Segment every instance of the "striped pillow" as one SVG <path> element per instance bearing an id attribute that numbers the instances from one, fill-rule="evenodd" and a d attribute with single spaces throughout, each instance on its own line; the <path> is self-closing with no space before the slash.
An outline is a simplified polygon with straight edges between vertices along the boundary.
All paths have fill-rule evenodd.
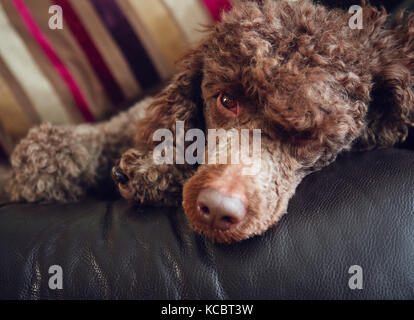
<path id="1" fill-rule="evenodd" d="M 148 89 L 168 79 L 174 72 L 174 62 L 190 45 L 200 39 L 202 34 L 194 31 L 202 24 L 219 19 L 220 11 L 230 7 L 229 0 L 0 0 L 0 147 L 9 155 L 15 144 L 26 134 L 30 127 L 43 121 L 49 121 L 56 124 L 69 124 L 99 120 L 113 113 L 137 99 Z M 49 22 L 60 22 L 54 18 L 61 7 L 63 29 L 50 29 Z"/>

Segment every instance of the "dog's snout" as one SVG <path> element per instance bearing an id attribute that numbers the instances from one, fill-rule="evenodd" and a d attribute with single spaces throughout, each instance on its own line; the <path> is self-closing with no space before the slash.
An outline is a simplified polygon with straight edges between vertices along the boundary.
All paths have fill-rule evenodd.
<path id="1" fill-rule="evenodd" d="M 214 229 L 225 231 L 235 227 L 243 221 L 246 215 L 246 207 L 240 198 L 236 196 L 228 196 L 213 188 L 206 188 L 201 190 L 198 196 L 197 203 L 197 207 L 198 219 L 200 223 L 209 225 Z"/>
<path id="2" fill-rule="evenodd" d="M 121 184 L 126 184 L 129 180 L 128 176 L 124 174 L 122 170 L 118 167 L 113 167 L 112 170 L 112 175 L 115 181 Z"/>

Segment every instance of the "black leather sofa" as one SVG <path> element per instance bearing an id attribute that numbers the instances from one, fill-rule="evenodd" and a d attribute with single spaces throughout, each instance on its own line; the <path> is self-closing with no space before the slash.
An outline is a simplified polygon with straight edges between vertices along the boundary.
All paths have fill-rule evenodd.
<path id="1" fill-rule="evenodd" d="M 414 299 L 414 152 L 407 149 L 386 149 L 368 152 L 343 154 L 335 163 L 305 178 L 289 206 L 289 213 L 283 217 L 279 224 L 262 235 L 233 245 L 215 244 L 191 231 L 181 209 L 141 207 L 120 199 L 100 199 L 92 197 L 80 203 L 62 205 L 4 204 L 0 207 L 0 298 L 5 299 L 327 299 Z M 49 267 L 56 264 L 62 267 L 63 289 L 49 289 Z M 353 264 L 362 267 L 362 289 L 350 289 L 349 282 L 353 274 L 348 271 Z"/>
<path id="2" fill-rule="evenodd" d="M 141 207 L 117 197 L 115 192 L 93 195 L 80 203 L 44 205 L 8 203 L 0 193 L 0 299 L 414 299 L 414 136 L 398 148 L 359 153 L 345 153 L 333 164 L 305 178 L 289 205 L 288 214 L 283 217 L 279 224 L 262 235 L 233 245 L 215 244 L 190 230 L 181 208 Z M 62 267 L 62 289 L 51 289 L 48 282 L 54 274 L 49 274 L 49 268 L 55 265 Z M 349 285 L 355 275 L 350 268 L 356 265 L 362 269 L 362 289 L 351 289 Z M 413 7 L 413 1 L 382 2 L 390 9 L 397 7 Z M 336 6 L 349 7 L 346 1 L 321 1 Z M 382 1 L 371 1 L 376 4 Z"/>

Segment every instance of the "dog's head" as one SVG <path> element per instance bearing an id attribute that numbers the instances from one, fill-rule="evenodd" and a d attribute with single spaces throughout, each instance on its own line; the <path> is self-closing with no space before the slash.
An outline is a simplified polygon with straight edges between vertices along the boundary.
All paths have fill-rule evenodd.
<path id="1" fill-rule="evenodd" d="M 185 182 L 183 193 L 183 207 L 192 227 L 215 241 L 228 242 L 241 240 L 263 232 L 276 223 L 287 210 L 288 201 L 305 175 L 332 162 L 340 151 L 350 148 L 356 141 L 366 149 L 377 144 L 390 145 L 406 136 L 409 119 L 412 115 L 413 95 L 410 89 L 412 82 L 407 62 L 400 62 L 396 48 L 404 41 L 393 32 L 382 29 L 387 14 L 370 7 L 363 8 L 363 29 L 351 29 L 349 25 L 350 13 L 338 10 L 330 10 L 307 1 L 240 1 L 230 12 L 223 14 L 221 23 L 208 27 L 206 39 L 183 58 L 180 64 L 180 71 L 165 90 L 159 94 L 149 108 L 147 117 L 139 123 L 137 141 L 148 146 L 154 146 L 153 135 L 158 128 L 165 128 L 177 133 L 177 121 L 184 121 L 186 130 L 198 128 L 206 134 L 205 163 L 200 165 L 194 175 Z M 208 129 L 221 129 L 242 133 L 242 129 L 261 129 L 259 157 L 259 169 L 253 174 L 244 174 L 245 170 L 258 163 L 212 164 L 206 159 L 217 158 L 224 152 L 225 158 L 230 160 L 233 140 L 226 140 L 228 146 L 210 154 Z M 386 106 L 368 111 L 375 90 L 388 93 Z M 255 147 L 248 146 L 248 151 L 251 156 Z"/>

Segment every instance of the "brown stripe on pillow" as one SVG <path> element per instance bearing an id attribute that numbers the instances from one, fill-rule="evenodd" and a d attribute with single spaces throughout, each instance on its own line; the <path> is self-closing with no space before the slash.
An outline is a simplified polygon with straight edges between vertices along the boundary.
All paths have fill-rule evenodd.
<path id="1" fill-rule="evenodd" d="M 21 138 L 23 138 L 33 123 L 31 121 L 27 116 L 24 111 L 19 104 L 13 92 L 5 80 L 0 75 L 0 95 L 1 99 L 0 108 L 0 124 L 5 132 L 12 141 L 13 143 L 17 143 Z"/>

